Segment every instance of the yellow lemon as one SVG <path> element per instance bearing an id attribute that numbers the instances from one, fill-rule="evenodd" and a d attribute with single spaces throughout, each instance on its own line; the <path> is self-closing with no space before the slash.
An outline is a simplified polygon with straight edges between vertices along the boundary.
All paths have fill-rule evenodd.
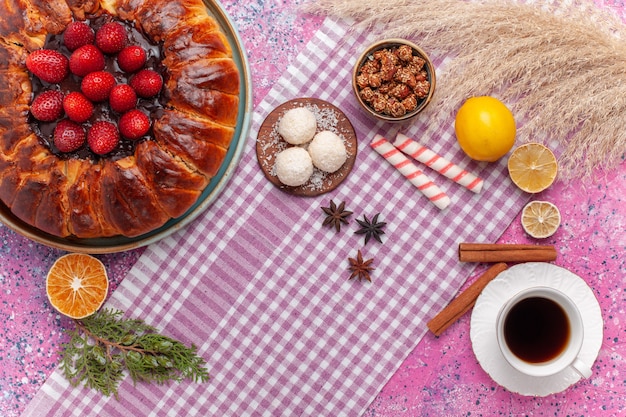
<path id="1" fill-rule="evenodd" d="M 514 145 L 516 133 L 516 124 L 512 113 L 500 100 L 489 96 L 470 97 L 458 110 L 455 119 L 455 131 L 458 142 L 465 153 L 474 160 L 492 162 L 496 161 L 506 154 Z"/>

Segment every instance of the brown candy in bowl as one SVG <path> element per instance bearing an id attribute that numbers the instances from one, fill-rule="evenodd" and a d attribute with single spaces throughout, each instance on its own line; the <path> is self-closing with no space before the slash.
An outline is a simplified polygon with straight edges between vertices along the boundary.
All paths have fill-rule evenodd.
<path id="1" fill-rule="evenodd" d="M 365 50 L 356 63 L 353 73 L 352 80 L 353 90 L 359 103 L 365 112 L 377 119 L 392 122 L 403 122 L 411 119 L 424 109 L 431 101 L 435 89 L 436 79 L 434 66 L 425 52 L 412 42 L 402 39 L 387 39 L 375 43 Z"/>

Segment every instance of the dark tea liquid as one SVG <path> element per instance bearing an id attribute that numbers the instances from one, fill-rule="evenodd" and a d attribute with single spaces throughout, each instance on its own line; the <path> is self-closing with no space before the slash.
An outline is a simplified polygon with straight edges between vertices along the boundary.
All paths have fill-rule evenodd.
<path id="1" fill-rule="evenodd" d="M 553 359 L 563 352 L 568 342 L 570 335 L 569 321 L 565 312 L 557 303 L 549 299 L 541 297 L 530 297 L 520 301 L 510 309 L 504 323 L 504 334 L 505 340 L 511 352 L 524 361 L 531 363 L 541 363 Z"/>

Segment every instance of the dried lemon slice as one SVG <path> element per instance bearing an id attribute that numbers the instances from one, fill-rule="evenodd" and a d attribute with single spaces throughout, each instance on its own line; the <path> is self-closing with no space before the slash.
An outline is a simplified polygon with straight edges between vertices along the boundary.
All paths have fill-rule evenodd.
<path id="1" fill-rule="evenodd" d="M 558 167 L 556 158 L 550 149 L 543 145 L 538 143 L 529 143 L 518 147 L 512 152 L 508 162 L 508 168 L 510 177 L 517 186 L 524 191 L 531 193 L 537 193 L 546 189 L 553 183 L 557 175 Z"/>
<path id="2" fill-rule="evenodd" d="M 100 260 L 87 254 L 71 253 L 57 259 L 48 273 L 46 281 L 46 290 L 50 302 L 60 313 L 75 319 L 85 318 L 99 309 L 107 296 L 109 284 L 105 267 Z"/>
<path id="3" fill-rule="evenodd" d="M 552 236 L 557 230 L 561 222 L 561 218 L 559 210 L 553 203 L 545 201 L 532 201 L 523 208 L 521 218 L 522 227 L 529 235 L 535 238 L 546 238 Z"/>

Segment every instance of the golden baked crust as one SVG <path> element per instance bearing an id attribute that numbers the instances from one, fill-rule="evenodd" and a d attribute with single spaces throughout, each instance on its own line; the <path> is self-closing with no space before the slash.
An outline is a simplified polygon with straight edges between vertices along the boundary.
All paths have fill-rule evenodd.
<path id="1" fill-rule="evenodd" d="M 233 60 L 231 47 L 216 21 L 210 16 L 201 0 L 51 0 L 0 0 L 0 142 L 0 199 L 21 220 L 47 233 L 62 237 L 94 238 L 118 235 L 133 237 L 155 230 L 171 219 L 183 215 L 198 199 L 222 164 L 234 135 L 238 112 L 240 84 L 238 68 Z M 24 63 L 29 53 L 44 46 L 47 34 L 60 34 L 71 21 L 89 19 L 105 13 L 132 23 L 155 43 L 161 43 L 166 71 L 163 92 L 167 98 L 164 109 L 153 122 L 153 137 L 137 144 L 133 154 L 128 156 L 92 159 L 56 156 L 31 130 L 28 123 L 29 108 L 33 94 L 31 79 Z"/>

